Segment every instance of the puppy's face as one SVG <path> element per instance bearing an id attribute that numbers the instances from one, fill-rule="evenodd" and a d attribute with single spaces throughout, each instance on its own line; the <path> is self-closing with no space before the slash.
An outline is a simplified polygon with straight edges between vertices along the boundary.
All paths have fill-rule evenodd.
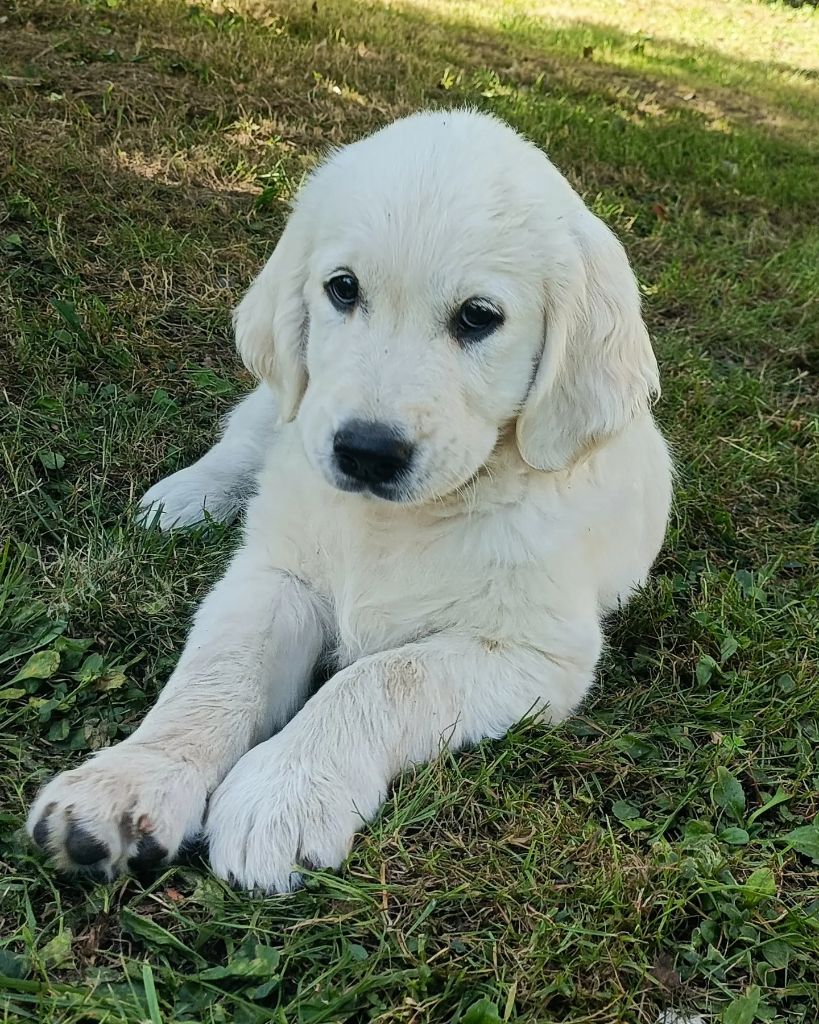
<path id="1" fill-rule="evenodd" d="M 417 503 L 442 497 L 470 479 L 486 463 L 504 427 L 517 420 L 517 438 L 524 460 L 540 469 L 563 468 L 584 447 L 613 432 L 644 407 L 656 379 L 656 367 L 640 317 L 636 287 L 621 247 L 542 154 L 500 122 L 472 113 L 415 115 L 334 154 L 305 184 L 277 249 L 236 311 L 237 343 L 246 363 L 279 392 L 284 420 L 295 417 L 308 459 L 333 487 L 389 501 Z"/>
<path id="2" fill-rule="evenodd" d="M 307 385 L 297 418 L 305 449 L 313 465 L 336 487 L 394 501 L 419 502 L 445 494 L 470 478 L 486 461 L 496 443 L 500 427 L 511 420 L 524 399 L 542 341 L 543 303 L 539 274 L 520 266 L 520 257 L 484 210 L 456 196 L 405 187 L 373 198 L 364 206 L 346 196 L 327 210 L 318 241 L 312 248 L 305 292 Z"/>

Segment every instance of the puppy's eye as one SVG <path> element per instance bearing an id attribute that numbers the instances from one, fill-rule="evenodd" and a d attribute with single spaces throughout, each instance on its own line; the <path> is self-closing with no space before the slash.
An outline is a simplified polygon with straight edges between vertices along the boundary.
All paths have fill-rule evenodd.
<path id="1" fill-rule="evenodd" d="M 339 310 L 346 310 L 351 308 L 356 304 L 359 294 L 359 286 L 356 277 L 349 273 L 343 273 L 335 276 L 325 283 L 325 289 L 331 301 Z"/>
<path id="2" fill-rule="evenodd" d="M 503 313 L 489 300 L 477 298 L 472 298 L 463 303 L 455 316 L 453 326 L 455 335 L 461 343 L 479 340 L 489 335 L 503 323 L 504 319 Z"/>

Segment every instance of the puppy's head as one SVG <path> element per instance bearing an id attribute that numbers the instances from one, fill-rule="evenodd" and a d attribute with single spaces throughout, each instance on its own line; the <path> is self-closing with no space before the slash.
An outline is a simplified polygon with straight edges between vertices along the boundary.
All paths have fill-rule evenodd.
<path id="1" fill-rule="evenodd" d="M 658 388 L 657 367 L 640 314 L 637 287 L 622 247 L 541 152 L 493 117 L 463 112 L 416 114 L 334 154 L 304 185 L 278 246 L 235 312 L 236 341 L 246 365 L 279 393 L 282 420 L 297 419 L 308 458 L 334 486 L 395 501 L 420 502 L 442 496 L 471 478 L 489 458 L 502 429 L 513 422 L 521 455 L 533 468 L 562 470 L 645 411 Z"/>

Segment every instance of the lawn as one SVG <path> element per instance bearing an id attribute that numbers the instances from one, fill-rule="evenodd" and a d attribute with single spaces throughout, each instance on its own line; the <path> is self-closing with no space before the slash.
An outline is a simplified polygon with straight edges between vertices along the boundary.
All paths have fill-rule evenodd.
<path id="1" fill-rule="evenodd" d="M 819 495 L 816 435 L 819 307 L 819 21 L 815 10 L 736 0 L 634 0 L 308 1 L 244 4 L 236 10 L 155 0 L 6 0 L 0 8 L 0 810 L 0 1001 L 6 1022 L 451 1022 L 656 1022 L 668 1007 L 725 1024 L 814 1024 L 819 1018 L 819 701 L 816 524 Z M 30 848 L 22 830 L 26 804 L 44 778 L 129 733 L 155 697 L 179 652 L 194 605 L 219 574 L 238 532 L 215 526 L 168 537 L 133 526 L 133 503 L 150 483 L 204 451 L 221 415 L 250 384 L 233 353 L 228 313 L 278 237 L 294 187 L 323 150 L 423 105 L 474 105 L 505 117 L 539 143 L 625 243 L 638 274 L 665 384 L 658 414 L 675 450 L 679 471 L 673 524 L 650 586 L 613 623 L 595 697 L 559 729 L 522 725 L 511 736 L 406 775 L 341 872 L 313 874 L 298 894 L 261 899 L 230 891 L 194 856 L 156 878 L 103 885 L 57 879 Z"/>

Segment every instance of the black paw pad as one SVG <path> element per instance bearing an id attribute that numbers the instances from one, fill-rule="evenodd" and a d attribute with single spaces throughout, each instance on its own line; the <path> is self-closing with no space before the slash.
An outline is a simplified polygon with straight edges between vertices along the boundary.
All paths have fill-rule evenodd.
<path id="1" fill-rule="evenodd" d="M 152 835 L 144 835 L 138 840 L 136 854 L 128 860 L 129 868 L 135 871 L 143 871 L 153 869 L 166 858 L 168 851 Z"/>
<path id="2" fill-rule="evenodd" d="M 43 815 L 37 822 L 32 831 L 32 837 L 35 844 L 42 849 L 45 849 L 46 847 L 50 832 L 47 819 L 47 815 Z"/>
<path id="3" fill-rule="evenodd" d="M 75 864 L 83 866 L 90 866 L 109 856 L 109 850 L 108 846 L 85 829 L 72 823 L 69 830 L 65 845 L 67 854 Z"/>
<path id="4" fill-rule="evenodd" d="M 80 876 L 94 883 L 106 883 L 110 880 L 112 876 L 110 871 L 106 869 L 103 865 L 99 863 L 84 867 L 79 872 Z"/>
<path id="5" fill-rule="evenodd" d="M 201 832 L 190 836 L 183 839 L 175 858 L 178 861 L 186 861 L 190 862 L 202 858 L 207 859 L 208 851 L 208 844 L 207 839 Z"/>

